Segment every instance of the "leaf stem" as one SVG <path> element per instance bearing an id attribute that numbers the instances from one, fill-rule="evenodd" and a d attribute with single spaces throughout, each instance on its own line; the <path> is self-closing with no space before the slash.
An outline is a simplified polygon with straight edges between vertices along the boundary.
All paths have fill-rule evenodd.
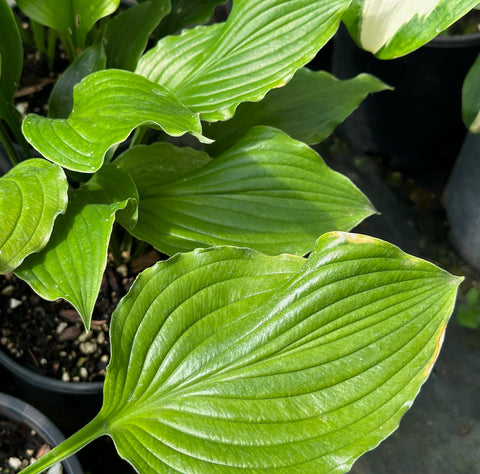
<path id="1" fill-rule="evenodd" d="M 31 19 L 31 25 L 34 38 L 37 51 L 43 56 L 45 56 L 47 52 L 45 44 L 45 27 L 39 23 Z"/>
<path id="2" fill-rule="evenodd" d="M 63 32 L 59 32 L 59 35 L 60 39 L 64 46 L 67 53 L 68 58 L 71 64 L 73 62 L 76 56 L 75 46 L 71 37 L 69 34 Z"/>
<path id="3" fill-rule="evenodd" d="M 50 29 L 49 33 L 48 42 L 47 54 L 48 62 L 48 67 L 50 71 L 52 71 L 54 67 L 55 56 L 56 48 L 56 42 L 58 37 L 58 33 L 56 30 Z"/>
<path id="4" fill-rule="evenodd" d="M 13 145 L 6 128 L 2 121 L 0 119 L 0 139 L 7 153 L 12 165 L 18 164 L 21 160 Z"/>
<path id="5" fill-rule="evenodd" d="M 129 149 L 137 145 L 142 144 L 144 143 L 144 139 L 148 130 L 148 126 L 141 126 L 136 129 L 132 138 L 129 145 Z"/>
<path id="6" fill-rule="evenodd" d="M 117 267 L 124 263 L 124 260 L 122 256 L 121 246 L 119 238 L 117 233 L 118 231 L 118 227 L 114 228 L 113 232 L 112 232 L 109 244 L 109 249 L 112 254 L 113 259 L 115 264 Z"/>
<path id="7" fill-rule="evenodd" d="M 74 454 L 95 439 L 107 433 L 103 416 L 99 414 L 95 418 L 82 428 L 53 449 L 41 457 L 22 471 L 21 474 L 33 474 L 40 473 L 70 456 Z"/>

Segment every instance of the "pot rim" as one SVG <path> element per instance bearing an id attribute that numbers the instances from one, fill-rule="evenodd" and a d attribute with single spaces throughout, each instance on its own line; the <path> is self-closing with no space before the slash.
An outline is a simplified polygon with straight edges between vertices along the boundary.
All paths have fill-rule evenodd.
<path id="1" fill-rule="evenodd" d="M 43 375 L 27 368 L 15 361 L 7 354 L 2 350 L 0 350 L 0 364 L 12 374 L 28 384 L 37 386 L 50 391 L 59 393 L 80 395 L 101 394 L 104 382 L 68 382 Z"/>
<path id="2" fill-rule="evenodd" d="M 471 46 L 476 46 L 480 45 L 480 32 L 476 33 L 472 33 L 463 35 L 437 36 L 429 42 L 424 45 L 424 47 L 439 48 L 461 48 Z"/>
<path id="3" fill-rule="evenodd" d="M 65 438 L 61 431 L 57 427 L 54 423 L 41 412 L 32 406 L 20 399 L 4 393 L 0 392 L 0 414 L 4 416 L 20 422 L 35 430 L 44 441 L 53 446 L 60 444 Z M 78 474 L 83 473 L 81 466 L 76 456 L 71 456 L 61 462 L 68 473 Z"/>

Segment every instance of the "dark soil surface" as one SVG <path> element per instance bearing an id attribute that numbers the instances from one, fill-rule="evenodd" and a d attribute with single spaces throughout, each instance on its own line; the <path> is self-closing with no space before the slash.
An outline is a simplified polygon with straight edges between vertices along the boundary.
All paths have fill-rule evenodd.
<path id="1" fill-rule="evenodd" d="M 50 450 L 50 446 L 33 430 L 20 422 L 0 416 L 0 473 L 13 474 L 18 472 L 23 469 Z"/>
<path id="2" fill-rule="evenodd" d="M 45 301 L 35 294 L 27 284 L 12 274 L 0 277 L 0 315 L 8 317 L 0 317 L 0 349 L 9 354 L 12 358 L 28 368 L 44 375 L 67 381 L 79 382 L 91 381 L 102 381 L 105 375 L 105 369 L 110 359 L 109 332 L 110 317 L 122 296 L 126 294 L 132 283 L 136 274 L 159 259 L 160 255 L 156 252 L 151 250 L 127 265 L 116 268 L 111 261 L 106 269 L 92 318 L 90 331 L 86 332 L 78 312 L 68 303 L 61 299 L 51 302 Z"/>

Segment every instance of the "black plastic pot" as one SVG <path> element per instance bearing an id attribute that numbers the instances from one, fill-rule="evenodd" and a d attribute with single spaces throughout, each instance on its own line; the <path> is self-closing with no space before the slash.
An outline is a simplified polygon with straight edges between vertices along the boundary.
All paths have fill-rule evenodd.
<path id="1" fill-rule="evenodd" d="M 395 88 L 395 90 L 374 94 L 365 101 L 339 129 L 339 134 L 349 142 L 357 151 L 378 154 L 386 159 L 396 169 L 405 170 L 442 172 L 446 176 L 453 165 L 466 133 L 461 117 L 461 90 L 464 78 L 480 51 L 480 33 L 462 36 L 438 37 L 413 53 L 394 60 L 380 60 L 356 46 L 343 26 L 335 37 L 332 62 L 333 74 L 342 79 L 350 78 L 362 72 L 369 72 Z"/>
<path id="2" fill-rule="evenodd" d="M 463 259 L 480 271 L 480 142 L 480 135 L 468 134 L 447 184 L 443 197 L 443 201 L 447 214 L 450 227 L 449 236 L 450 240 Z"/>
<path id="3" fill-rule="evenodd" d="M 59 444 L 65 439 L 63 435 L 55 425 L 42 413 L 32 406 L 19 399 L 0 392 L 0 415 L 21 423 L 36 431 L 41 438 L 48 444 L 53 447 Z M 66 474 L 82 474 L 83 471 L 76 456 L 72 456 L 62 462 L 63 469 Z"/>
<path id="4" fill-rule="evenodd" d="M 29 403 L 37 407 L 51 419 L 66 435 L 70 435 L 82 427 L 96 415 L 101 407 L 103 396 L 103 382 L 66 382 L 41 375 L 19 364 L 0 350 L 0 389 L 25 400 Z M 134 473 L 134 469 L 117 454 L 112 441 L 109 437 L 101 437 L 80 450 L 77 454 L 82 463 L 91 474 L 102 474 L 106 472 L 118 472 L 124 474 Z"/>
<path id="5" fill-rule="evenodd" d="M 66 382 L 42 375 L 19 364 L 4 352 L 0 351 L 0 367 L 4 370 L 1 385 L 2 390 L 7 391 L 37 407 L 66 433 L 70 434 L 80 428 L 89 421 L 97 414 L 101 407 L 103 396 L 103 382 Z"/>

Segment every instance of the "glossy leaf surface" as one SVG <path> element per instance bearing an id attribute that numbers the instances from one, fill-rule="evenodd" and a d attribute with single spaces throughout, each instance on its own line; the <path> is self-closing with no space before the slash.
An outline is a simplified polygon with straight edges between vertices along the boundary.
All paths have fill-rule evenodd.
<path id="1" fill-rule="evenodd" d="M 270 254 L 290 253 L 302 255 L 311 250 L 318 235 L 331 230 L 349 230 L 375 211 L 365 196 L 345 177 L 328 168 L 317 154 L 305 144 L 294 140 L 278 130 L 267 127 L 255 127 L 233 147 L 211 162 L 205 154 L 191 150 L 182 156 L 183 149 L 174 149 L 171 145 L 163 144 L 130 150 L 117 160 L 119 165 L 133 177 L 139 192 L 139 220 L 132 232 L 135 236 L 150 243 L 168 255 L 195 248 L 224 244 L 249 247 Z M 176 176 L 165 172 L 172 165 L 181 167 Z M 197 157 L 197 169 L 193 169 L 192 155 Z M 190 166 L 191 172 L 186 174 L 186 166 Z"/>
<path id="2" fill-rule="evenodd" d="M 262 101 L 254 103 L 247 102 L 240 105 L 233 118 L 226 122 L 217 122 L 209 125 L 205 133 L 216 141 L 208 147 L 208 152 L 215 155 L 231 146 L 253 126 L 258 125 L 268 125 L 282 130 L 292 137 L 311 145 L 318 143 L 331 134 L 336 126 L 345 120 L 350 113 L 354 110 L 368 94 L 385 90 L 389 87 L 373 76 L 365 74 L 361 74 L 352 79 L 341 81 L 324 71 L 316 72 L 303 68 L 296 72 L 292 80 L 284 87 L 270 91 Z"/>
<path id="3" fill-rule="evenodd" d="M 202 130 L 198 115 L 189 110 L 164 88 L 134 73 L 120 70 L 104 70 L 91 74 L 74 88 L 74 107 L 68 119 L 50 119 L 30 113 L 23 122 L 23 131 L 28 141 L 46 158 L 64 167 L 75 171 L 92 173 L 98 170 L 103 163 L 105 153 L 113 145 L 124 141 L 133 129 L 144 124 L 152 124 L 161 128 L 170 135 L 179 136 L 189 132 L 199 135 Z"/>
<path id="4" fill-rule="evenodd" d="M 270 0 L 236 0 L 230 15 L 225 23 L 199 27 L 185 31 L 179 36 L 167 37 L 162 40 L 140 60 L 137 72 L 171 91 L 189 108 L 201 114 L 202 119 L 208 121 L 225 120 L 233 115 L 235 108 L 242 102 L 260 100 L 270 89 L 282 86 L 290 80 L 296 70 L 308 62 L 336 31 L 340 20 L 351 0 L 292 0 L 288 1 Z"/>
<path id="5" fill-rule="evenodd" d="M 108 57 L 108 67 L 128 70 L 133 71 L 145 49 L 149 36 L 161 20 L 170 11 L 170 4 L 169 0 L 150 0 L 129 8 L 117 16 L 110 20 L 104 37 L 104 42 Z"/>
<path id="6" fill-rule="evenodd" d="M 106 56 L 104 48 L 101 44 L 96 44 L 85 49 L 67 68 L 57 80 L 50 95 L 48 113 L 49 118 L 67 118 L 72 111 L 73 103 L 73 90 L 74 86 L 91 73 L 104 69 L 106 66 Z"/>
<path id="7" fill-rule="evenodd" d="M 107 260 L 108 246 L 116 214 L 123 212 L 123 221 L 135 223 L 137 195 L 135 185 L 129 176 L 111 164 L 98 173 L 87 183 L 78 190 L 72 190 L 69 199 L 69 206 L 65 215 L 58 219 L 48 245 L 40 252 L 27 258 L 21 266 L 16 270 L 16 274 L 23 279 L 44 299 L 51 300 L 62 298 L 70 302 L 79 312 L 88 330 L 93 309 L 100 287 Z"/>
<path id="8" fill-rule="evenodd" d="M 462 114 L 463 120 L 467 128 L 473 133 L 480 133 L 480 55 L 479 55 L 467 75 L 464 82 L 462 90 Z"/>
<path id="9" fill-rule="evenodd" d="M 431 40 L 478 4 L 477 0 L 404 0 L 400 1 L 392 0 L 354 0 L 343 20 L 350 33 L 359 46 L 382 59 L 389 59 L 408 54 Z"/>
<path id="10" fill-rule="evenodd" d="M 57 166 L 41 159 L 30 159 L 17 165 L 0 179 L 0 273 L 7 273 L 14 269 L 29 255 L 40 250 L 46 245 L 51 233 L 56 217 L 64 212 L 67 207 L 67 181 L 63 170 Z"/>
<path id="11" fill-rule="evenodd" d="M 392 245 L 367 237 L 351 234 L 333 233 L 321 236 L 311 257 L 302 266 L 302 259 L 287 256 L 269 257 L 245 249 L 217 248 L 178 255 L 143 272 L 115 312 L 111 325 L 112 358 L 106 377 L 103 407 L 96 425 L 112 436 L 120 453 L 142 473 L 190 472 L 280 472 L 284 473 L 327 472 L 346 472 L 361 454 L 374 447 L 397 427 L 402 414 L 408 409 L 429 374 L 440 347 L 445 326 L 451 312 L 460 280 L 428 263 L 406 255 Z"/>
<path id="12" fill-rule="evenodd" d="M 118 8 L 119 0 L 72 0 L 59 2 L 58 0 L 17 0 L 17 4 L 22 11 L 31 19 L 41 24 L 62 32 L 72 40 L 73 44 L 81 48 L 85 47 L 85 37 L 96 21 L 112 13 Z"/>

